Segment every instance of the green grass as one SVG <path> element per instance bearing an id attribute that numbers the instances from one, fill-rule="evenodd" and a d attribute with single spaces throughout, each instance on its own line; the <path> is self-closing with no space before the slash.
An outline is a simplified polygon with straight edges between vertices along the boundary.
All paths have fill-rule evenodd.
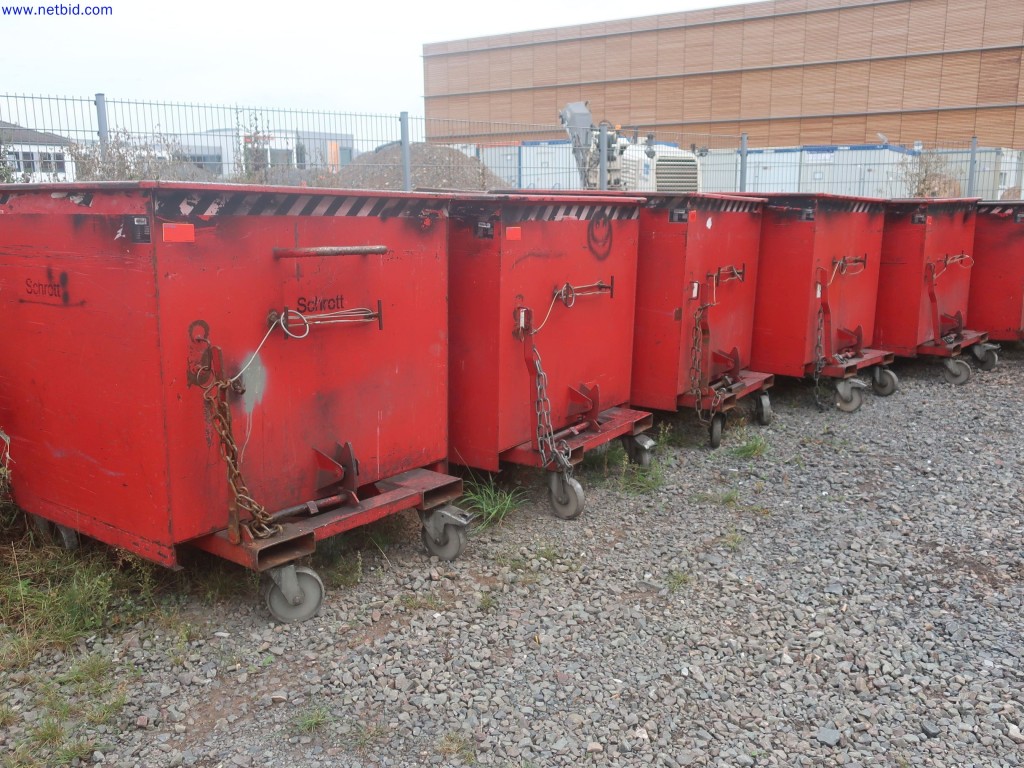
<path id="1" fill-rule="evenodd" d="M 526 495 L 524 490 L 520 488 L 509 489 L 500 487 L 492 477 L 480 478 L 473 476 L 464 483 L 464 491 L 460 506 L 467 510 L 476 514 L 476 529 L 480 530 L 500 525 L 505 518 L 517 509 L 524 500 Z"/>
<path id="2" fill-rule="evenodd" d="M 303 733 L 310 734 L 318 732 L 334 720 L 328 708 L 322 705 L 315 705 L 309 707 L 295 717 L 293 722 L 296 729 Z"/>
<path id="3" fill-rule="evenodd" d="M 350 746 L 357 751 L 361 752 L 365 752 L 381 743 L 387 736 L 387 729 L 379 724 L 374 724 L 359 722 L 354 725 L 348 736 L 347 741 Z"/>
<path id="4" fill-rule="evenodd" d="M 740 498 L 739 490 L 731 489 L 730 490 L 718 493 L 713 493 L 703 492 L 696 494 L 693 498 L 693 502 L 704 504 L 709 503 L 724 506 L 736 506 Z"/>
<path id="5" fill-rule="evenodd" d="M 553 563 L 561 557 L 559 550 L 550 544 L 545 544 L 536 549 L 536 558 L 548 561 Z"/>
<path id="6" fill-rule="evenodd" d="M 65 735 L 65 729 L 63 724 L 58 720 L 52 716 L 48 716 L 41 721 L 35 728 L 31 730 L 29 738 L 35 744 L 42 747 L 55 747 L 63 742 Z"/>
<path id="7" fill-rule="evenodd" d="M 489 593 L 483 593 L 477 605 L 478 610 L 485 613 L 491 612 L 497 609 L 498 605 L 498 601 L 492 593 L 488 592 Z"/>
<path id="8" fill-rule="evenodd" d="M 757 434 L 732 450 L 733 455 L 740 458 L 751 459 L 760 457 L 766 454 L 768 450 L 768 444 L 765 438 L 761 435 Z"/>
<path id="9" fill-rule="evenodd" d="M 474 746 L 471 740 L 467 737 L 461 734 L 450 732 L 444 735 L 439 742 L 437 748 L 438 754 L 443 757 L 451 759 L 453 758 L 458 759 L 467 764 L 475 764 L 476 760 L 476 754 Z"/>
<path id="10" fill-rule="evenodd" d="M 725 547 L 731 551 L 735 552 L 740 548 L 743 539 L 741 534 L 736 529 L 730 529 L 723 538 L 722 541 Z"/>
<path id="11" fill-rule="evenodd" d="M 5 728 L 14 724 L 17 720 L 17 715 L 13 709 L 7 704 L 0 705 L 0 728 Z"/>
<path id="12" fill-rule="evenodd" d="M 119 714 L 120 714 L 127 702 L 127 694 L 122 689 L 113 698 L 103 701 L 89 710 L 86 715 L 86 722 L 92 725 L 104 725 L 112 723 Z"/>
<path id="13" fill-rule="evenodd" d="M 444 606 L 439 597 L 431 593 L 419 594 L 413 594 L 403 594 L 399 599 L 400 604 L 408 610 L 438 610 Z"/>
<path id="14" fill-rule="evenodd" d="M 677 592 L 686 586 L 690 584 L 692 578 L 690 573 L 685 571 L 673 570 L 667 575 L 666 584 L 669 592 L 673 593 Z"/>
<path id="15" fill-rule="evenodd" d="M 649 467 L 642 467 L 638 465 L 628 463 L 622 464 L 619 482 L 620 489 L 627 493 L 635 495 L 643 495 L 658 490 L 664 483 L 664 472 L 659 462 L 655 460 Z"/>
<path id="16" fill-rule="evenodd" d="M 90 739 L 79 738 L 66 742 L 54 751 L 53 756 L 54 760 L 57 765 L 66 765 L 72 763 L 76 758 L 84 762 L 90 758 L 95 748 L 95 742 Z"/>
<path id="17" fill-rule="evenodd" d="M 92 688 L 98 683 L 107 683 L 110 673 L 114 666 L 112 660 L 97 654 L 91 654 L 80 659 L 74 663 L 68 672 L 58 678 L 59 682 L 72 684 L 81 689 Z"/>

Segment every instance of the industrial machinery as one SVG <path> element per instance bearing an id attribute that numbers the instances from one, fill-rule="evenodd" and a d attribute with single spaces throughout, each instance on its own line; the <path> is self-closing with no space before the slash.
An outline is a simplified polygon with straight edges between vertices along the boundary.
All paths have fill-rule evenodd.
<path id="1" fill-rule="evenodd" d="M 67 544 L 79 532 L 173 568 L 183 547 L 202 549 L 267 575 L 265 597 L 270 612 L 280 621 L 307 620 L 319 611 L 325 588 L 315 572 L 294 562 L 313 552 L 319 540 L 406 510 L 418 511 L 426 550 L 443 559 L 454 559 L 465 545 L 468 516 L 449 503 L 461 495 L 462 481 L 447 473 L 447 202 L 431 195 L 250 186 L 135 182 L 0 186 L 0 297 L 6 331 L 0 339 L 6 374 L 0 384 L 0 419 L 17 462 L 13 500 L 28 513 L 56 527 Z"/>
<path id="2" fill-rule="evenodd" d="M 992 370 L 998 362 L 996 347 L 987 343 L 988 332 L 966 328 L 965 318 L 968 313 L 978 201 L 974 198 L 956 199 L 917 198 L 886 201 L 874 343 L 902 357 L 924 356 L 941 359 L 944 366 L 942 375 L 950 384 L 963 385 L 971 377 L 971 367 L 960 354 L 968 348 L 982 370 Z"/>
<path id="3" fill-rule="evenodd" d="M 700 164 L 696 153 L 662 143 L 656 143 L 651 133 L 641 145 L 636 134 L 632 139 L 624 136 L 620 130 L 607 123 L 595 127 L 587 102 L 572 102 L 560 112 L 560 119 L 571 140 L 574 159 L 579 171 L 581 184 L 584 189 L 604 189 L 612 191 L 644 192 L 696 193 L 701 191 Z M 604 149 L 605 185 L 601 184 L 602 162 L 602 140 Z"/>

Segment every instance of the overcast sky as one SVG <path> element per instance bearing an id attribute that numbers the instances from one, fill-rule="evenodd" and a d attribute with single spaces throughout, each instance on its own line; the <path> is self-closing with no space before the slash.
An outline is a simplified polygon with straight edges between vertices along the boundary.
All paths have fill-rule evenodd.
<path id="1" fill-rule="evenodd" d="M 26 18 L 1 15 L 5 3 L 76 5 L 80 0 L 0 0 L 0 93 L 81 96 L 102 92 L 113 98 L 144 99 L 391 114 L 405 110 L 416 116 L 423 113 L 422 47 L 423 43 L 734 4 L 731 0 L 647 0 L 641 4 L 601 0 L 517 0 L 513 2 L 450 0 L 446 2 L 313 2 L 309 0 L 279 0 L 273 3 L 218 0 L 81 0 L 82 4 L 111 5 L 114 14 L 106 17 L 56 16 Z"/>

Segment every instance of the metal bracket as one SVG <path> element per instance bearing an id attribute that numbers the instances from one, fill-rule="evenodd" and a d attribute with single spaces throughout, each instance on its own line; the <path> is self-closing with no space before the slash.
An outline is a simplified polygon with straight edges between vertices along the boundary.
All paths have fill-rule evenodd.
<path id="1" fill-rule="evenodd" d="M 836 329 L 836 334 L 839 339 L 838 350 L 835 352 L 844 353 L 851 349 L 855 357 L 859 356 L 863 347 L 863 328 L 859 325 L 852 330 L 840 327 Z"/>
<path id="2" fill-rule="evenodd" d="M 857 378 L 851 378 L 849 379 L 840 379 L 835 382 L 836 389 L 845 401 L 851 398 L 853 389 L 866 389 L 868 384 Z"/>
<path id="3" fill-rule="evenodd" d="M 354 503 L 358 503 L 357 491 L 358 485 L 359 464 L 354 455 L 354 451 L 350 442 L 336 444 L 334 456 L 332 457 L 319 450 L 314 448 L 314 453 L 318 468 L 316 480 L 318 492 L 326 492 L 338 489 L 347 493 Z"/>
<path id="4" fill-rule="evenodd" d="M 445 537 L 444 530 L 445 525 L 452 525 L 462 528 L 466 527 L 473 521 L 473 515 L 453 505 L 446 505 L 427 511 L 420 511 L 420 518 L 423 525 L 432 538 L 436 541 L 443 541 Z"/>
<path id="5" fill-rule="evenodd" d="M 601 409 L 600 404 L 600 395 L 599 386 L 595 383 L 582 384 L 577 388 L 569 386 L 568 416 L 574 416 L 583 415 L 596 426 L 597 419 Z"/>
<path id="6" fill-rule="evenodd" d="M 295 564 L 289 564 L 287 565 L 270 569 L 269 576 L 280 589 L 285 598 L 291 605 L 296 606 L 301 605 L 305 599 L 305 594 L 298 583 Z"/>

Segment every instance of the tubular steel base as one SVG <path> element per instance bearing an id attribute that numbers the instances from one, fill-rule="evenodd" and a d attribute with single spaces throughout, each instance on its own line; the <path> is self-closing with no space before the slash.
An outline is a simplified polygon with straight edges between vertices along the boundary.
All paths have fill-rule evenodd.
<path id="1" fill-rule="evenodd" d="M 821 375 L 831 378 L 844 379 L 855 377 L 861 369 L 882 365 L 893 364 L 895 356 L 892 352 L 873 349 L 861 349 L 861 355 L 847 359 L 841 364 L 833 363 L 827 364 L 822 368 Z M 807 375 L 812 375 L 814 371 L 814 365 L 808 365 Z"/>
<path id="2" fill-rule="evenodd" d="M 226 529 L 192 541 L 188 544 L 251 569 L 261 571 L 286 563 L 313 552 L 318 541 L 409 509 L 430 509 L 458 498 L 462 493 L 462 480 L 426 469 L 414 469 L 375 483 L 380 494 L 361 499 L 357 505 L 344 504 L 315 515 L 297 516 L 282 522 L 282 531 L 266 539 L 253 539 L 243 534 L 241 543 L 233 544 Z"/>
<path id="3" fill-rule="evenodd" d="M 574 465 L 582 461 L 584 453 L 625 434 L 637 435 L 653 427 L 653 414 L 624 407 L 613 407 L 601 412 L 598 417 L 596 428 L 588 421 L 563 430 L 555 434 L 556 440 L 564 440 L 568 444 L 570 455 L 570 463 Z M 499 459 L 510 463 L 543 468 L 539 452 L 530 441 L 507 450 L 500 454 Z"/>
<path id="4" fill-rule="evenodd" d="M 774 375 L 744 369 L 740 371 L 739 378 L 729 385 L 711 389 L 702 395 L 700 406 L 701 410 L 710 410 L 714 404 L 716 412 L 726 412 L 736 408 L 739 400 L 752 394 L 768 390 L 774 385 Z M 679 394 L 678 403 L 679 407 L 693 408 L 696 404 L 696 397 L 691 393 Z"/>
<path id="5" fill-rule="evenodd" d="M 943 358 L 956 357 L 965 349 L 976 344 L 986 342 L 989 337 L 988 333 L 964 329 L 954 341 L 950 342 L 939 340 L 919 345 L 916 350 L 916 355 L 929 356 Z M 913 354 L 900 356 L 914 356 Z"/>

